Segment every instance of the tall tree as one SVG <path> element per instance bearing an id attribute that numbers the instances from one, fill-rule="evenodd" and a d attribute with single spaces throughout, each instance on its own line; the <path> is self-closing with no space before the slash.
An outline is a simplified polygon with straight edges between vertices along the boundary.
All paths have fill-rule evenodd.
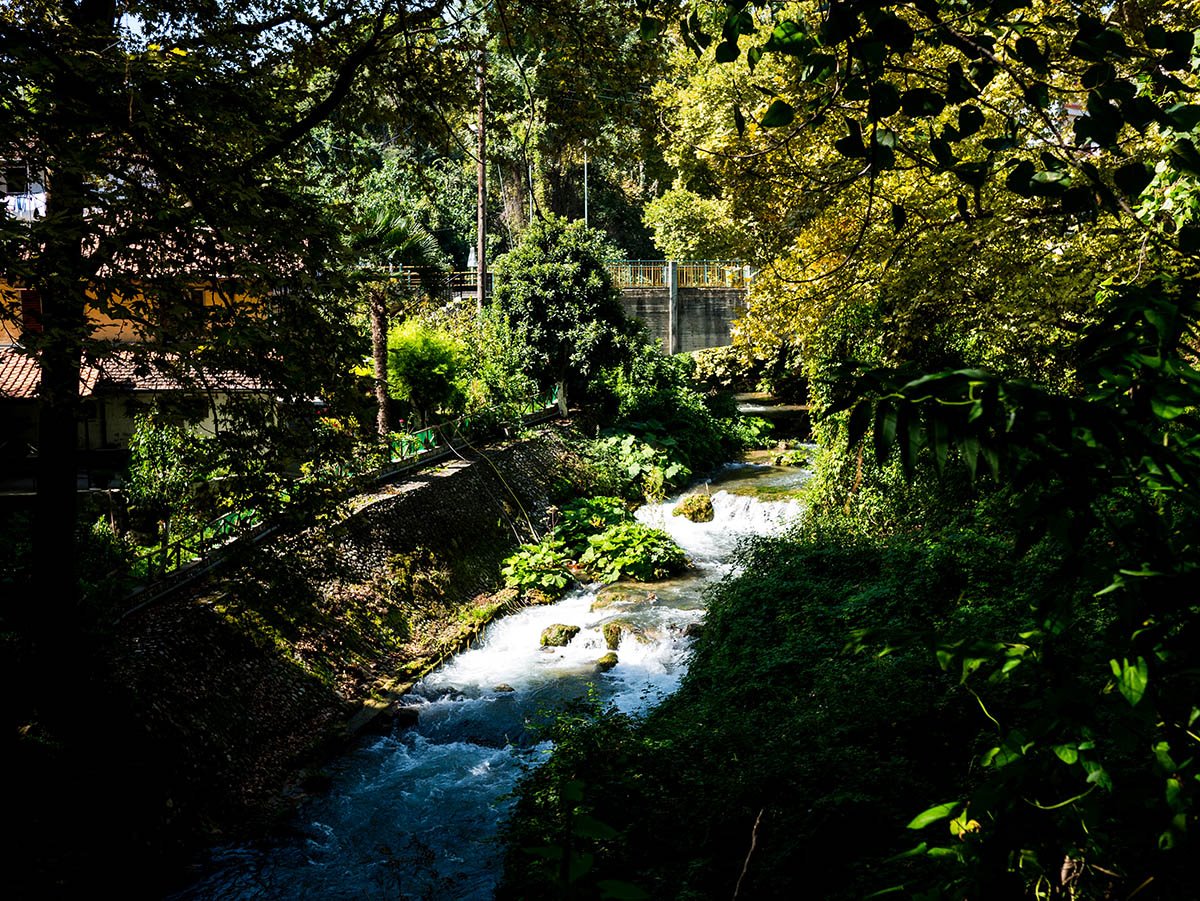
<path id="1" fill-rule="evenodd" d="M 31 222 L 3 221 L 3 277 L 35 291 L 41 304 L 38 328 L 25 334 L 25 347 L 40 361 L 38 493 L 33 572 L 46 617 L 72 616 L 77 587 L 74 567 L 76 437 L 81 359 L 102 350 L 92 339 L 91 309 L 139 322 L 155 352 L 225 362 L 288 394 L 310 392 L 338 355 L 327 352 L 345 340 L 344 314 L 315 289 L 337 246 L 336 234 L 308 193 L 298 162 L 297 144 L 346 99 L 365 64 L 395 50 L 405 37 L 438 17 L 441 3 L 342 2 L 315 7 L 304 2 L 211 3 L 19 0 L 0 11 L 0 129 L 5 159 L 21 159 L 46 176 L 47 214 Z M 198 311 L 191 292 L 198 284 L 217 288 L 218 303 Z M 327 342 L 301 338 L 325 331 Z"/>
<path id="2" fill-rule="evenodd" d="M 979 777 L 955 801 L 928 809 L 911 824 L 930 840 L 912 854 L 966 865 L 934 876 L 938 896 L 979 897 L 1137 895 L 1152 884 L 1167 897 L 1185 897 L 1190 876 L 1181 853 L 1200 811 L 1194 755 L 1197 683 L 1194 537 L 1200 512 L 1200 380 L 1195 357 L 1200 318 L 1195 298 L 1200 236 L 1196 221 L 1200 128 L 1195 6 L 1183 3 L 1004 0 L 840 0 L 832 2 L 695 4 L 680 31 L 697 52 L 739 67 L 759 90 L 731 104 L 725 133 L 744 132 L 765 164 L 808 153 L 842 178 L 836 192 L 775 207 L 795 216 L 769 289 L 781 300 L 758 331 L 765 337 L 776 323 L 802 334 L 840 337 L 818 352 L 844 363 L 873 337 L 872 360 L 888 366 L 833 384 L 843 399 L 827 409 L 849 414 L 826 425 L 853 457 L 871 449 L 910 474 L 920 465 L 1003 481 L 1019 502 L 1005 526 L 1023 541 L 1049 535 L 1072 589 L 1084 586 L 1082 604 L 1068 593 L 1040 597 L 1027 633 L 937 645 L 938 660 L 967 686 L 1003 685 L 1024 703 L 986 711 L 994 738 L 979 757 Z M 998 347 L 968 347 L 973 325 L 999 319 L 985 333 Z M 1081 647 L 1075 623 L 1100 624 Z M 1051 338 L 1039 350 L 1027 337 L 1036 330 Z M 918 894 L 917 883 L 892 889 Z"/>

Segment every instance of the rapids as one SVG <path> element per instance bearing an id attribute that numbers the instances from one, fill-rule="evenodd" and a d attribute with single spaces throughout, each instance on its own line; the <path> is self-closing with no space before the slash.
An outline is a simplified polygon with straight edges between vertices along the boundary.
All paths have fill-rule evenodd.
<path id="1" fill-rule="evenodd" d="M 589 694 L 629 714 L 644 711 L 675 690 L 687 667 L 689 625 L 703 618 L 703 586 L 731 572 L 734 549 L 744 537 L 778 532 L 801 513 L 795 499 L 762 500 L 738 490 L 766 487 L 774 494 L 800 485 L 806 471 L 734 463 L 711 488 L 715 517 L 711 523 L 694 523 L 670 513 L 678 498 L 639 509 L 639 520 L 668 531 L 692 559 L 693 571 L 672 582 L 617 587 L 597 603 L 597 585 L 581 587 L 554 605 L 527 608 L 490 624 L 483 640 L 419 682 L 405 701 L 418 709 L 418 724 L 388 736 L 368 739 L 331 766 L 332 787 L 300 810 L 291 833 L 264 846 L 227 847 L 213 851 L 206 875 L 175 899 L 355 899 L 374 897 L 409 899 L 491 899 L 500 876 L 503 849 L 495 839 L 519 777 L 551 751 L 534 725 L 564 705 Z M 621 636 L 616 667 L 601 674 L 595 662 L 608 651 L 601 628 L 616 618 L 635 632 Z M 557 622 L 581 627 L 567 647 L 541 649 L 541 630 Z"/>

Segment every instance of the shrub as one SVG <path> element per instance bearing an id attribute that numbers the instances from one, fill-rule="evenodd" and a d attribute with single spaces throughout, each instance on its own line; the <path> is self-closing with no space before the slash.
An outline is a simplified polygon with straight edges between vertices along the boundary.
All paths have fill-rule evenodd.
<path id="1" fill-rule="evenodd" d="M 553 530 L 553 537 L 562 542 L 571 556 L 578 556 L 587 549 L 589 537 L 613 525 L 634 520 L 627 502 L 620 497 L 602 497 L 574 500 L 562 510 L 560 520 Z"/>
<path id="2" fill-rule="evenodd" d="M 613 428 L 632 433 L 653 446 L 667 451 L 671 460 L 693 473 L 706 472 L 736 455 L 744 445 L 734 424 L 737 418 L 736 409 L 725 394 L 704 395 L 697 391 L 692 376 L 696 365 L 688 355 L 669 356 L 646 344 L 636 348 L 624 366 L 606 371 L 603 382 L 612 414 Z M 677 485 L 682 483 L 669 477 L 668 482 Z"/>
<path id="3" fill-rule="evenodd" d="M 663 531 L 651 528 L 639 522 L 626 522 L 609 527 L 603 532 L 588 539 L 588 548 L 579 559 L 579 563 L 600 582 L 613 582 L 625 577 L 647 582 L 662 579 L 678 573 L 687 567 L 688 561 L 682 549 Z"/>
<path id="4" fill-rule="evenodd" d="M 586 228 L 582 223 L 552 217 L 532 223 L 516 248 L 497 259 L 493 269 L 496 281 L 493 304 L 530 349 L 528 371 L 543 385 L 555 382 L 570 385 L 569 396 L 587 389 L 590 381 L 604 368 L 624 360 L 632 330 L 604 262 L 617 254 L 596 231 Z"/>
<path id="5" fill-rule="evenodd" d="M 553 540 L 523 545 L 503 562 L 502 571 L 506 584 L 523 590 L 539 589 L 558 598 L 575 579 L 568 568 L 571 561 L 561 543 Z"/>
<path id="6" fill-rule="evenodd" d="M 481 317 L 472 308 L 453 315 L 447 321 L 447 327 L 462 337 L 471 350 L 464 360 L 462 379 L 466 412 L 500 407 L 503 416 L 505 406 L 525 400 L 538 392 L 538 383 L 527 371 L 530 364 L 530 350 L 508 320 L 494 309 L 485 310 Z"/>
<path id="7" fill-rule="evenodd" d="M 411 319 L 391 329 L 388 339 L 388 361 L 389 393 L 394 398 L 407 402 L 422 424 L 428 424 L 435 413 L 456 411 L 461 408 L 464 398 L 459 381 L 467 360 L 467 350 L 459 340 L 448 332 L 437 329 L 418 319 Z"/>
<path id="8" fill-rule="evenodd" d="M 674 439 L 669 437 L 661 438 L 657 447 L 629 433 L 606 435 L 590 443 L 584 450 L 600 472 L 605 489 L 618 492 L 621 496 L 655 501 L 662 499 L 669 491 L 685 486 L 692 476 L 691 470 L 680 462 L 671 459 L 668 448 L 674 446 Z"/>

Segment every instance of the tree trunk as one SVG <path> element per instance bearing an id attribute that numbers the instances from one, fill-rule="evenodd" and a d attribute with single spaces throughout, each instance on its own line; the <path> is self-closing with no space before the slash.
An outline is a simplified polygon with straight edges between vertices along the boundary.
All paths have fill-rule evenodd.
<path id="1" fill-rule="evenodd" d="M 77 483 L 78 466 L 77 439 L 82 353 L 90 335 L 88 287 L 94 276 L 88 254 L 93 242 L 88 220 L 90 168 L 84 151 L 96 137 L 80 132 L 80 123 L 88 121 L 84 112 L 93 101 L 86 53 L 101 53 L 114 41 L 116 25 L 115 0 L 88 0 L 60 6 L 82 37 L 82 48 L 56 70 L 39 139 L 45 162 L 46 217 L 35 225 L 38 247 L 28 279 L 41 301 L 40 333 L 26 335 L 27 346 L 37 357 L 41 373 L 37 401 L 37 488 L 31 532 L 30 595 L 21 611 L 27 618 L 33 651 L 30 676 L 39 713 L 49 732 L 69 745 L 89 731 L 92 710 L 81 711 L 61 701 L 84 686 L 96 686 L 93 653 L 95 626 L 80 597 Z"/>
<path id="2" fill-rule="evenodd" d="M 485 45 L 480 51 L 477 73 L 478 107 L 477 186 L 477 313 L 481 315 L 486 301 L 487 287 L 487 201 L 486 82 L 487 67 Z"/>
<path id="3" fill-rule="evenodd" d="M 32 535 L 33 554 L 32 585 L 50 631 L 63 625 L 63 615 L 75 619 L 78 596 L 78 581 L 76 537 L 78 456 L 77 451 L 77 418 L 80 402 L 80 375 L 83 344 L 87 336 L 86 299 L 80 249 L 83 239 L 82 178 L 65 172 L 48 181 L 47 216 L 57 216 L 64 225 L 53 232 L 45 244 L 39 262 L 36 287 L 41 300 L 41 335 L 29 339 L 39 358 L 41 375 L 38 399 L 37 493 Z"/>
<path id="4" fill-rule="evenodd" d="M 33 552 L 32 577 L 34 592 L 49 628 L 64 614 L 73 617 L 78 596 L 77 552 L 75 531 L 77 515 L 77 411 L 79 397 L 80 347 L 78 342 L 67 339 L 40 344 L 41 382 L 38 404 L 37 490 L 32 537 Z M 57 306 L 48 293 L 43 293 L 43 323 L 54 321 Z"/>
<path id="5" fill-rule="evenodd" d="M 389 399 L 387 389 L 387 344 L 388 318 L 385 293 L 383 288 L 371 290 L 370 297 L 370 316 L 376 402 L 377 406 L 377 434 L 381 443 L 386 443 L 390 432 L 389 409 Z"/>

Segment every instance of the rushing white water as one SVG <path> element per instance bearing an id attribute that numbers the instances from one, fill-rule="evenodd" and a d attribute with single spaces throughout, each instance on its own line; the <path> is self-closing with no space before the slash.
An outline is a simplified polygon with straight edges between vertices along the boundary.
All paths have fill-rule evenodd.
<path id="1" fill-rule="evenodd" d="M 337 763 L 330 792 L 306 805 L 295 825 L 300 834 L 263 848 L 231 848 L 215 852 L 209 875 L 176 898 L 265 899 L 490 899 L 501 870 L 501 850 L 494 837 L 512 802 L 509 796 L 521 774 L 550 752 L 537 727 L 556 709 L 591 694 L 629 714 L 644 711 L 676 689 L 686 667 L 689 625 L 702 618 L 702 585 L 730 571 L 732 554 L 742 538 L 778 532 L 801 511 L 795 500 L 764 501 L 723 490 L 712 490 L 714 521 L 697 524 L 670 513 L 678 499 L 638 510 L 639 520 L 669 532 L 687 553 L 695 568 L 686 578 L 650 586 L 619 586 L 597 599 L 597 585 L 576 590 L 554 605 L 531 607 L 491 624 L 484 640 L 421 681 L 407 699 L 419 711 L 418 725 L 391 736 L 369 741 Z M 802 471 L 743 466 L 725 476 L 722 485 L 796 486 L 806 476 Z M 624 625 L 616 667 L 601 673 L 596 661 L 609 651 L 601 629 L 612 620 Z M 564 648 L 540 648 L 542 630 L 553 624 L 577 625 L 580 631 Z"/>

